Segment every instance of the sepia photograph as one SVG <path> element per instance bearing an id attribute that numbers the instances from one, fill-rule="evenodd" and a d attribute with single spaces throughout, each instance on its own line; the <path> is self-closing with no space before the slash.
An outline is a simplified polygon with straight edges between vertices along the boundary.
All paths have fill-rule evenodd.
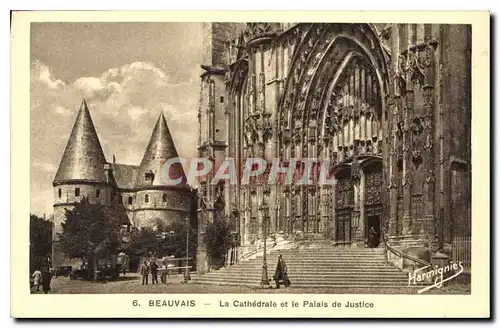
<path id="1" fill-rule="evenodd" d="M 31 272 L 34 292 L 75 293 L 217 293 L 272 292 L 283 287 L 286 292 L 313 293 L 414 293 L 450 279 L 439 293 L 470 293 L 471 245 L 471 29 L 470 25 L 400 24 L 210 23 L 32 23 L 31 32 L 32 215 L 30 220 Z M 314 180 L 314 173 L 323 170 L 333 183 Z"/>
<path id="2" fill-rule="evenodd" d="M 277 308 L 288 307 L 272 297 L 312 296 L 297 300 L 296 308 L 377 308 L 366 296 L 390 298 L 405 295 L 458 295 L 472 296 L 474 275 L 487 258 L 472 259 L 474 217 L 472 185 L 473 114 L 489 108 L 473 108 L 473 24 L 394 22 L 394 15 L 385 22 L 350 22 L 261 20 L 179 21 L 33 21 L 29 23 L 29 158 L 30 180 L 29 268 L 22 286 L 41 302 L 54 294 L 156 294 L 146 299 L 128 298 L 131 307 L 158 307 Z M 195 301 L 196 294 L 214 294 L 211 301 Z M 320 295 L 347 295 L 351 298 L 321 300 Z M 225 294 L 248 294 L 248 298 L 216 298 Z M 177 298 L 157 294 L 174 294 Z"/>

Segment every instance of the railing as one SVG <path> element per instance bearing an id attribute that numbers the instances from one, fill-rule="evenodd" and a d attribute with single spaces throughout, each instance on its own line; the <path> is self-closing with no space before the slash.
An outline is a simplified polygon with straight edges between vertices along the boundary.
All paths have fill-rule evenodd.
<path id="1" fill-rule="evenodd" d="M 237 258 L 237 262 L 239 262 L 245 260 L 250 257 L 260 252 L 261 251 L 263 251 L 263 245 L 262 247 L 258 247 L 255 249 L 248 252 L 244 253 L 240 256 Z"/>
<path id="2" fill-rule="evenodd" d="M 385 246 L 385 249 L 386 261 L 389 262 L 388 257 L 388 251 L 392 253 L 399 258 L 403 259 L 407 259 L 413 262 L 413 270 L 415 270 L 415 264 L 419 264 L 424 267 L 426 266 L 430 266 L 431 264 L 423 260 L 413 256 L 400 251 L 394 248 L 388 244 L 386 237 L 386 232 L 382 230 L 381 236 L 382 234 L 382 239 Z M 403 269 L 403 264 L 402 262 L 401 269 Z"/>
<path id="3" fill-rule="evenodd" d="M 248 252 L 242 254 L 237 257 L 237 259 L 234 264 L 247 259 L 252 256 L 260 252 L 263 252 L 264 248 L 262 243 L 260 243 L 260 246 Z M 266 254 L 273 250 L 277 245 L 276 237 L 271 235 L 269 239 L 273 242 L 271 243 L 267 242 L 269 243 L 266 245 Z"/>
<path id="4" fill-rule="evenodd" d="M 452 260 L 456 262 L 461 262 L 465 267 L 470 268 L 471 264 L 471 236 L 458 236 L 453 238 L 452 245 Z"/>

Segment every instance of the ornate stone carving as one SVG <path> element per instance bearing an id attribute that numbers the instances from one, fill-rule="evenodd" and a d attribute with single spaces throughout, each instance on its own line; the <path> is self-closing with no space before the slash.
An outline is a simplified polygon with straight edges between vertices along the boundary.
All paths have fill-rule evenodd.
<path id="1" fill-rule="evenodd" d="M 387 189 L 396 189 L 397 187 L 397 178 L 396 176 L 392 176 L 390 179 L 390 181 L 387 187 Z"/>
<path id="2" fill-rule="evenodd" d="M 423 126 L 421 121 L 420 118 L 415 118 L 412 123 L 411 130 L 415 135 L 420 136 L 424 130 L 424 126 Z"/>
<path id="3" fill-rule="evenodd" d="M 435 182 L 435 179 L 434 172 L 431 168 L 431 170 L 428 170 L 427 177 L 426 175 L 425 181 L 427 184 L 431 184 Z"/>
<path id="4" fill-rule="evenodd" d="M 411 176 L 407 173 L 402 179 L 402 186 L 406 188 L 410 188 L 412 184 L 411 180 Z"/>
<path id="5" fill-rule="evenodd" d="M 376 172 L 370 173 L 365 175 L 365 183 L 366 197 L 365 195 L 366 204 L 372 204 L 381 203 L 381 192 L 380 185 L 382 185 L 382 172 Z"/>

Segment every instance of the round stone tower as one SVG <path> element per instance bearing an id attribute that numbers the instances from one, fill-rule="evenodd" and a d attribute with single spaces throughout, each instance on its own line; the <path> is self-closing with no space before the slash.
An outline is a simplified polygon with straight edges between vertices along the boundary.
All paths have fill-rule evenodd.
<path id="1" fill-rule="evenodd" d="M 168 177 L 161 175 L 165 174 L 163 167 L 167 160 L 178 157 L 178 154 L 163 114 L 161 114 L 158 119 L 136 175 L 136 183 L 135 187 L 136 193 L 132 223 L 135 227 L 154 227 L 160 222 L 167 225 L 173 222 L 183 222 L 191 216 L 191 211 L 192 193 L 189 187 L 186 183 L 185 175 L 181 164 L 177 163 L 170 166 L 168 172 L 171 179 L 181 178 L 183 183 L 175 185 L 167 183 Z"/>
<path id="2" fill-rule="evenodd" d="M 61 224 L 65 219 L 65 211 L 72 208 L 74 204 L 81 201 L 83 197 L 87 198 L 91 203 L 107 203 L 111 194 L 107 183 L 106 160 L 96 131 L 87 105 L 84 99 L 81 105 L 69 139 L 53 182 L 54 192 L 53 240 L 52 257 L 52 265 L 55 267 L 68 264 L 58 246 L 58 233 L 62 232 Z"/>

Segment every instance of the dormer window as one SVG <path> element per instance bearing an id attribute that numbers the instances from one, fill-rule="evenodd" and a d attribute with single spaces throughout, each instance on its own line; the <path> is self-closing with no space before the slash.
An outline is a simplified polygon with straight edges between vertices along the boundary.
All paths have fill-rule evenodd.
<path id="1" fill-rule="evenodd" d="M 148 172 L 146 172 L 145 175 L 145 181 L 151 181 L 151 183 L 154 179 L 154 173 L 150 171 Z"/>

